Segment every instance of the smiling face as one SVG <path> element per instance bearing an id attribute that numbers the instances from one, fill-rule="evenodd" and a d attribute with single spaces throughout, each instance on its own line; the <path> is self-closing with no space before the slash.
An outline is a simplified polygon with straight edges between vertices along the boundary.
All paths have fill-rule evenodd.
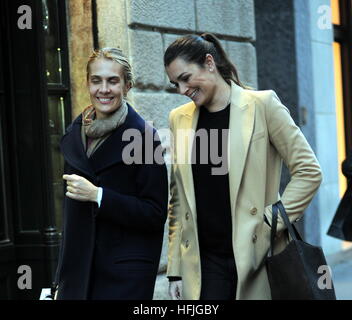
<path id="1" fill-rule="evenodd" d="M 214 66 L 212 66 L 213 61 L 207 62 L 202 67 L 194 63 L 189 63 L 179 57 L 178 57 L 165 68 L 171 83 L 174 84 L 179 94 L 185 95 L 192 99 L 197 106 L 205 105 L 205 106 L 210 104 L 215 94 L 216 88 L 216 78 L 214 70 Z"/>
<path id="2" fill-rule="evenodd" d="M 96 111 L 97 119 L 106 118 L 120 107 L 124 95 L 126 95 L 129 89 L 129 85 L 125 83 L 122 65 L 110 59 L 101 58 L 90 62 L 88 80 L 88 87 L 91 101 Z"/>

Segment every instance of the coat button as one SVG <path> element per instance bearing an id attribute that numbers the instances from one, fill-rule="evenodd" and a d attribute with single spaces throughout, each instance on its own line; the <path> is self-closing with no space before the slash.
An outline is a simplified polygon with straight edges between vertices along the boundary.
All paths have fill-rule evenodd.
<path id="1" fill-rule="evenodd" d="M 250 213 L 253 215 L 257 214 L 257 209 L 258 208 L 254 207 L 252 209 L 251 207 Z"/>
<path id="2" fill-rule="evenodd" d="M 187 221 L 189 218 L 189 213 L 187 211 L 185 217 Z"/>
<path id="3" fill-rule="evenodd" d="M 257 236 L 255 233 L 252 237 L 253 244 L 254 243 L 257 241 Z"/>
<path id="4" fill-rule="evenodd" d="M 185 243 L 185 247 L 188 248 L 189 246 L 189 240 L 186 240 Z"/>

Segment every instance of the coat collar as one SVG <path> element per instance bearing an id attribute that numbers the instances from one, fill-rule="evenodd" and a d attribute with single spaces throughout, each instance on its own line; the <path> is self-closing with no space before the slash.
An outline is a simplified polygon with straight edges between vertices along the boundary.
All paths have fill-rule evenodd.
<path id="1" fill-rule="evenodd" d="M 254 126 L 255 107 L 251 95 L 244 89 L 232 82 L 231 85 L 231 101 L 229 127 L 228 154 L 228 160 L 231 206 L 234 209 L 245 164 L 249 145 Z M 183 115 L 178 122 L 178 127 L 185 130 L 187 139 L 182 141 L 188 141 L 188 146 L 183 148 L 185 153 L 183 157 L 190 163 L 191 152 L 194 133 L 196 129 L 199 116 L 199 108 L 192 101 L 182 108 L 181 115 Z M 195 204 L 195 198 L 193 178 L 191 165 L 179 165 L 180 171 L 182 178 L 186 195 L 190 208 L 194 215 L 196 211 Z"/>
<path id="2" fill-rule="evenodd" d="M 125 130 L 128 129 L 136 129 L 143 134 L 145 130 L 145 122 L 129 104 L 128 107 L 128 114 L 124 123 L 115 130 L 113 132 L 101 145 L 90 158 L 87 157 L 81 137 L 81 131 L 82 115 L 79 115 L 68 128 L 66 134 L 62 137 L 60 146 L 65 160 L 73 167 L 90 177 L 95 178 L 98 172 L 114 164 L 122 161 L 122 154 L 123 148 L 131 141 L 123 141 L 122 137 Z"/>

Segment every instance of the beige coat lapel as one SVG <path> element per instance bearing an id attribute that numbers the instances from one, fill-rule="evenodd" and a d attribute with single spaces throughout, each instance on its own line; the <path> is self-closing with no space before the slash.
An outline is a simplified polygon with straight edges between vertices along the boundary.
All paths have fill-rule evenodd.
<path id="1" fill-rule="evenodd" d="M 178 143 L 180 143 L 178 150 L 184 152 L 184 154 L 178 153 L 178 161 L 183 183 L 186 196 L 189 205 L 196 222 L 196 207 L 194 187 L 191 160 L 193 140 L 199 116 L 199 108 L 193 103 L 189 103 L 189 107 L 185 111 L 180 121 L 182 121 L 178 127 L 181 131 L 179 136 Z"/>
<path id="2" fill-rule="evenodd" d="M 254 104 L 248 97 L 245 90 L 233 83 L 232 82 L 231 91 L 231 106 L 230 113 L 228 150 L 229 178 L 230 187 L 231 207 L 233 214 L 237 199 L 239 188 L 241 181 L 246 161 L 247 154 L 254 126 L 255 110 Z"/>

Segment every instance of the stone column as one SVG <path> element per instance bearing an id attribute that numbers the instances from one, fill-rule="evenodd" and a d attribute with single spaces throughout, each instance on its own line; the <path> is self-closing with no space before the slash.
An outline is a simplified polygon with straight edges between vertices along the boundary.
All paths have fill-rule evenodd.
<path id="1" fill-rule="evenodd" d="M 310 12 L 310 37 L 312 52 L 312 65 L 314 89 L 312 93 L 315 104 L 316 137 L 317 155 L 323 171 L 323 181 L 318 194 L 318 201 L 319 209 L 315 214 L 319 214 L 320 222 L 319 228 L 321 245 L 326 254 L 332 254 L 342 249 L 342 242 L 339 240 L 326 235 L 328 229 L 336 210 L 340 200 L 339 194 L 338 167 L 337 125 L 336 116 L 334 72 L 333 47 L 333 27 L 326 24 L 328 11 L 327 10 L 330 6 L 330 0 L 311 0 L 308 5 Z M 311 231 L 315 229 L 308 225 Z"/>
<path id="2" fill-rule="evenodd" d="M 72 118 L 74 119 L 81 113 L 84 108 L 90 104 L 90 101 L 86 86 L 86 65 L 89 56 L 93 49 L 92 25 L 91 4 L 91 0 L 75 1 L 77 0 L 69 0 L 68 3 L 69 22 L 68 31 L 69 53 L 70 75 L 72 109 Z"/>
<path id="3" fill-rule="evenodd" d="M 256 46 L 258 58 L 258 80 L 260 89 L 272 89 L 276 91 L 283 102 L 290 110 L 292 117 L 300 128 L 315 152 L 323 172 L 323 181 L 317 194 L 307 209 L 300 225 L 306 239 L 310 243 L 322 246 L 327 255 L 338 251 L 341 247 L 341 242 L 326 235 L 327 230 L 335 212 L 339 200 L 338 189 L 337 146 L 334 92 L 333 53 L 332 49 L 333 29 L 324 25 L 326 19 L 321 15 L 326 14 L 326 7 L 330 7 L 330 0 L 284 0 L 280 1 L 270 0 L 255 0 L 257 41 Z M 290 179 L 287 169 L 283 175 L 281 191 Z M 324 22 L 322 27 L 320 21 Z"/>

